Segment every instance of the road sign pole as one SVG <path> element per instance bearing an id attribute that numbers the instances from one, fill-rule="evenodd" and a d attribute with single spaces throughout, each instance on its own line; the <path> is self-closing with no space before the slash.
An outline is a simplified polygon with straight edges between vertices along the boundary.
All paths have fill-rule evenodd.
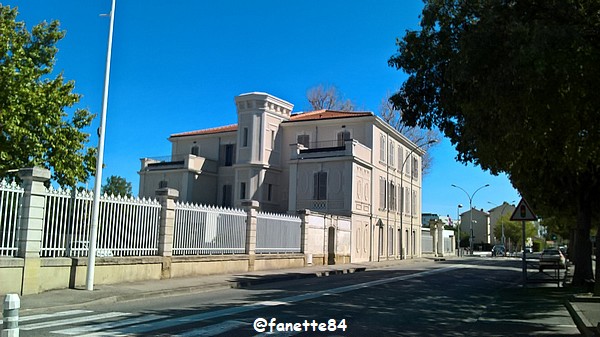
<path id="1" fill-rule="evenodd" d="M 527 269 L 526 254 L 525 243 L 526 245 L 525 228 L 525 222 L 523 219 L 522 223 L 522 227 L 523 247 L 522 263 L 523 281 L 523 286 L 525 287 L 527 283 Z"/>

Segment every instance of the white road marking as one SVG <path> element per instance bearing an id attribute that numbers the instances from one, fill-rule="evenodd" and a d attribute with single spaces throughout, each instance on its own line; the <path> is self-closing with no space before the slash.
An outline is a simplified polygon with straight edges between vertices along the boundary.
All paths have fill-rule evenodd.
<path id="1" fill-rule="evenodd" d="M 70 335 L 83 335 L 87 333 L 105 330 L 123 326 L 136 324 L 160 319 L 167 317 L 163 315 L 147 315 L 128 319 L 110 322 L 99 324 L 91 325 L 93 324 L 78 327 L 54 331 L 51 333 Z"/>
<path id="2" fill-rule="evenodd" d="M 52 321 L 37 323 L 22 325 L 18 327 L 23 330 L 28 330 L 41 329 L 51 327 L 78 323 L 90 321 L 110 318 L 122 316 L 131 314 L 119 312 L 109 312 L 105 313 L 96 315 L 80 317 L 68 319 Z"/>
<path id="3" fill-rule="evenodd" d="M 185 332 L 181 334 L 177 334 L 176 336 L 181 337 L 194 337 L 199 336 L 206 337 L 210 337 L 215 336 L 227 332 L 245 325 L 251 325 L 247 322 L 233 320 L 229 320 L 221 323 L 207 326 Z"/>
<path id="4" fill-rule="evenodd" d="M 25 322 L 29 321 L 42 319 L 56 317 L 60 317 L 64 316 L 75 315 L 84 313 L 88 313 L 93 312 L 90 310 L 69 310 L 71 311 L 56 312 L 58 313 L 48 314 L 40 314 L 36 315 L 24 316 L 19 317 L 19 322 Z M 0 320 L 0 324 L 4 323 L 2 322 L 4 321 Z"/>

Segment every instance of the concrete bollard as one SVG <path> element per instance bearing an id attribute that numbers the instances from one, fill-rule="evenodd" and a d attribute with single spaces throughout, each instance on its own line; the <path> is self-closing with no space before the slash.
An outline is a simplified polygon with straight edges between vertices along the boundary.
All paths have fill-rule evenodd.
<path id="1" fill-rule="evenodd" d="M 19 329 L 18 325 L 19 317 L 20 299 L 17 294 L 7 294 L 4 299 L 3 306 L 3 322 L 2 326 L 1 337 L 19 337 Z"/>

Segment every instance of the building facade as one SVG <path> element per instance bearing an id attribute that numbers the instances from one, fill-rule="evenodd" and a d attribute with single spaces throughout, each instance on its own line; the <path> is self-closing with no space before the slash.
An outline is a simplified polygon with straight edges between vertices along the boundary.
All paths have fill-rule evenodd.
<path id="1" fill-rule="evenodd" d="M 482 245 L 492 244 L 492 234 L 490 226 L 490 214 L 482 209 L 471 208 L 473 209 L 460 214 L 461 224 L 461 232 L 470 233 L 473 241 L 474 249 L 476 250 L 481 249 Z M 471 227 L 469 224 L 472 220 L 473 221 Z"/>
<path id="2" fill-rule="evenodd" d="M 165 158 L 141 158 L 140 183 L 140 196 L 152 196 L 158 187 L 171 187 L 180 191 L 180 199 L 191 202 L 238 208 L 244 200 L 257 200 L 262 211 L 292 214 L 305 209 L 352 218 L 351 262 L 418 257 L 421 253 L 421 199 L 422 191 L 421 162 L 423 151 L 408 139 L 371 112 L 349 112 L 322 110 L 303 113 L 293 113 L 293 104 L 265 93 L 253 92 L 235 97 L 238 124 L 174 134 L 169 137 L 172 147 L 172 154 Z"/>
<path id="3" fill-rule="evenodd" d="M 494 244 L 505 244 L 505 238 L 503 241 L 503 221 L 506 221 L 510 219 L 505 219 L 506 216 L 510 217 L 510 216 L 514 211 L 516 207 L 512 204 L 506 203 L 508 202 L 504 202 L 498 206 L 493 208 L 488 211 L 490 219 L 491 243 Z M 498 230 L 499 234 L 496 234 L 496 227 L 501 228 Z"/>

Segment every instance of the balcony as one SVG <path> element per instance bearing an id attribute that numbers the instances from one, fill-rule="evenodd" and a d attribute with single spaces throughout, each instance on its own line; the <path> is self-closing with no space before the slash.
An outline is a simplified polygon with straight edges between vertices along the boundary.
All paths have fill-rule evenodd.
<path id="1" fill-rule="evenodd" d="M 347 156 L 356 157 L 368 163 L 371 161 L 371 149 L 362 144 L 356 140 L 351 139 L 343 142 L 336 140 L 323 141 L 310 143 L 308 148 L 302 144 L 291 144 L 291 160 L 321 158 Z"/>
<path id="2" fill-rule="evenodd" d="M 196 172 L 206 172 L 217 173 L 217 164 L 215 161 L 207 159 L 203 157 L 197 156 L 190 154 L 178 155 L 147 158 L 141 158 L 141 171 L 152 171 L 175 170 L 179 170 L 183 169 Z"/>

